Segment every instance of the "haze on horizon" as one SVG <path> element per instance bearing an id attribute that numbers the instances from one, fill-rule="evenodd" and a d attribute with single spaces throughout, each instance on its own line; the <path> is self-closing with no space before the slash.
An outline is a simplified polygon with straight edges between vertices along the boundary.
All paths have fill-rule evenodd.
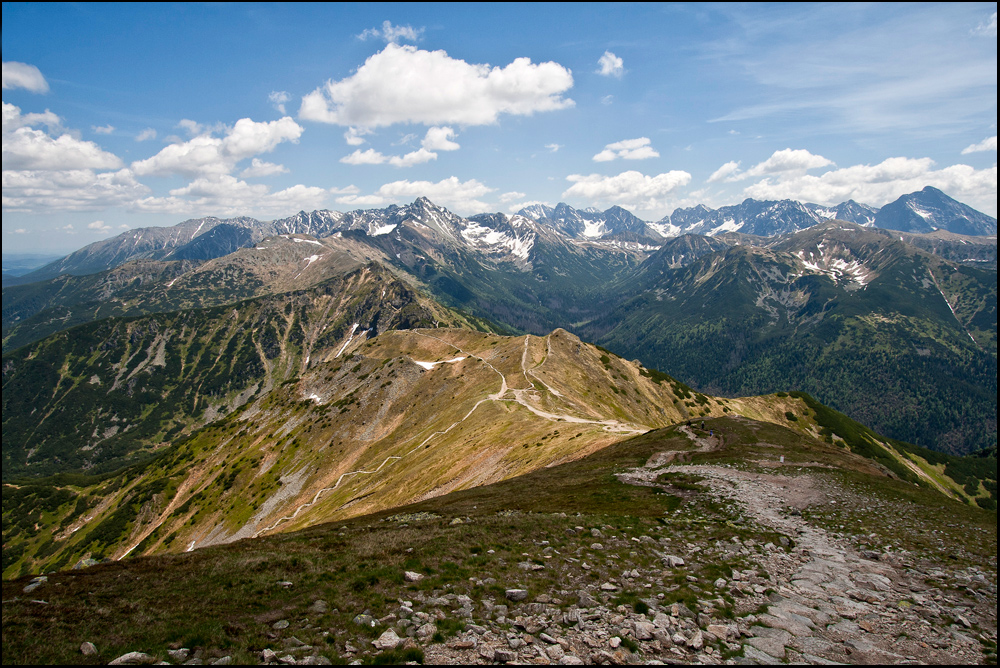
<path id="1" fill-rule="evenodd" d="M 247 215 L 269 220 L 303 210 L 381 207 L 423 196 L 464 216 L 483 211 L 513 212 L 533 202 L 580 207 L 622 205 L 646 220 L 657 220 L 678 207 L 729 205 L 745 199 L 794 199 L 828 205 L 851 199 L 877 207 L 928 185 L 996 217 L 996 3 L 956 5 L 853 5 L 483 6 L 73 5 L 13 4 L 3 6 L 3 245 L 10 252 L 66 252 L 133 227 L 171 225 L 190 217 Z"/>

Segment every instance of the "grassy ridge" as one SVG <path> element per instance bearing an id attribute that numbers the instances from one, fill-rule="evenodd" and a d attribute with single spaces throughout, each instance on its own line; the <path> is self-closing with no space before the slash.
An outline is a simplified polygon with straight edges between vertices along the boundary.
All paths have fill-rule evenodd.
<path id="1" fill-rule="evenodd" d="M 619 576 L 624 563 L 639 569 L 657 568 L 659 559 L 641 537 L 709 545 L 736 537 L 777 544 L 781 536 L 762 529 L 728 505 L 715 504 L 697 491 L 697 483 L 678 482 L 676 493 L 622 484 L 614 474 L 641 464 L 662 450 L 685 453 L 692 463 L 716 463 L 753 469 L 775 461 L 778 447 L 792 471 L 808 462 L 830 465 L 810 468 L 810 475 L 855 488 L 894 511 L 854 517 L 850 508 L 821 509 L 809 517 L 843 533 L 876 536 L 918 560 L 935 556 L 939 539 L 959 563 L 984 563 L 995 550 L 996 515 L 955 503 L 932 491 L 886 477 L 866 459 L 779 426 L 736 418 L 709 418 L 704 426 L 723 438 L 724 449 L 709 453 L 691 453 L 693 443 L 677 429 L 665 428 L 609 446 L 585 458 L 484 487 L 460 491 L 405 507 L 288 534 L 204 549 L 189 554 L 142 557 L 55 575 L 31 596 L 44 598 L 46 605 L 34 604 L 20 592 L 28 580 L 3 581 L 4 660 L 11 663 L 103 663 L 127 651 L 145 651 L 164 659 L 169 645 L 201 649 L 205 659 L 229 655 L 237 663 L 257 661 L 259 652 L 293 635 L 336 663 L 347 661 L 346 643 L 360 649 L 365 662 L 378 660 L 369 642 L 383 630 L 352 622 L 362 611 L 377 619 L 399 609 L 399 601 L 446 593 L 502 600 L 505 587 L 520 585 L 535 595 L 543 592 L 558 596 L 564 608 L 576 600 L 567 589 Z M 737 553 L 721 560 L 691 559 L 685 571 L 663 574 L 662 584 L 650 590 L 620 592 L 613 602 L 639 608 L 643 598 L 663 594 L 662 605 L 680 601 L 693 610 L 703 594 L 690 589 L 689 574 L 703 585 L 746 565 Z M 450 618 L 439 621 L 434 642 L 449 640 L 465 623 Z M 585 552 L 590 571 L 564 558 L 544 559 L 545 546 L 565 556 Z M 932 534 L 900 526 L 899 519 L 919 518 L 939 529 Z M 606 551 L 589 550 L 592 528 L 603 532 Z M 97 644 L 99 655 L 81 658 L 78 646 L 85 640 Z M 403 581 L 403 570 L 415 570 L 427 576 L 417 584 Z M 719 615 L 732 614 L 732 598 L 723 593 Z M 523 570 L 524 554 L 542 570 Z M 286 631 L 271 628 L 278 619 L 292 622 Z M 982 541 L 968 541 L 968 531 L 985 532 Z M 317 599 L 326 602 L 325 610 L 314 608 Z"/>

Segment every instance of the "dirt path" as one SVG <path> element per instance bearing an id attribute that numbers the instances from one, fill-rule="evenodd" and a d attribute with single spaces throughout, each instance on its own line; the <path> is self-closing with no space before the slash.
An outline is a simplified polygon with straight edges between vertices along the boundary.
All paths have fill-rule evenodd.
<path id="1" fill-rule="evenodd" d="M 636 434 L 643 433 L 649 429 L 643 426 L 627 424 L 616 420 L 591 420 L 570 415 L 546 412 L 531 405 L 525 395 L 537 392 L 528 376 L 529 371 L 526 367 L 526 357 L 528 350 L 528 337 L 526 337 L 521 363 L 522 371 L 529 386 L 528 388 L 510 388 L 505 375 L 488 361 L 480 356 L 460 348 L 453 343 L 439 337 L 418 332 L 413 332 L 419 336 L 436 340 L 453 347 L 468 358 L 475 358 L 497 373 L 501 382 L 499 390 L 477 401 L 461 419 L 454 422 L 445 429 L 432 433 L 412 449 L 398 456 L 389 456 L 374 470 L 359 469 L 342 474 L 333 486 L 320 489 L 314 495 L 312 500 L 297 507 L 292 514 L 283 516 L 268 526 L 253 533 L 253 538 L 274 530 L 282 524 L 295 519 L 305 510 L 315 505 L 323 494 L 336 490 L 345 479 L 366 475 L 373 475 L 383 470 L 386 465 L 404 458 L 421 449 L 434 438 L 446 434 L 467 420 L 484 403 L 493 401 L 517 403 L 539 417 L 549 420 L 581 424 L 601 425 L 607 431 L 625 434 Z M 562 396 L 539 379 L 540 383 L 555 396 Z M 456 358 L 453 362 L 461 361 Z"/>
<path id="2" fill-rule="evenodd" d="M 975 663 L 982 659 L 981 646 L 959 627 L 943 628 L 939 617 L 948 609 L 936 602 L 942 599 L 940 592 L 931 591 L 920 575 L 889 554 L 859 553 L 846 541 L 807 520 L 800 511 L 810 506 L 850 502 L 850 496 L 826 480 L 798 471 L 793 475 L 753 473 L 725 466 L 674 464 L 678 452 L 663 452 L 652 457 L 646 465 L 618 476 L 623 482 L 651 487 L 661 473 L 676 472 L 699 475 L 710 481 L 707 493 L 726 505 L 737 504 L 755 523 L 789 537 L 791 550 L 771 545 L 761 553 L 749 552 L 762 579 L 755 584 L 738 572 L 733 572 L 733 593 L 766 594 L 766 611 L 748 615 L 740 622 L 744 657 L 760 664 L 795 660 L 815 664 L 834 662 L 853 663 Z M 702 451 L 714 445 L 685 427 L 681 429 Z"/>

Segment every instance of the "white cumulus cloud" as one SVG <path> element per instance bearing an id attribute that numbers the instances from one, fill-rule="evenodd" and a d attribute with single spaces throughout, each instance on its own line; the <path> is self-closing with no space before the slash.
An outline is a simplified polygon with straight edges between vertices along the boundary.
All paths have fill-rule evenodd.
<path id="1" fill-rule="evenodd" d="M 568 176 L 567 180 L 573 183 L 563 194 L 564 198 L 576 197 L 594 202 L 604 202 L 644 210 L 661 208 L 666 205 L 667 199 L 674 191 L 690 182 L 691 176 L 687 171 L 673 170 L 653 176 L 645 175 L 637 171 L 626 171 L 614 176 L 606 176 L 597 174 Z"/>
<path id="2" fill-rule="evenodd" d="M 112 134 L 115 130 L 114 126 L 109 124 L 105 126 L 92 126 L 92 130 L 97 134 L 104 135 L 108 135 Z"/>
<path id="3" fill-rule="evenodd" d="M 786 148 L 775 152 L 765 160 L 744 171 L 739 170 L 739 163 L 732 161 L 725 163 L 709 177 L 708 182 L 717 182 L 721 181 L 732 182 L 769 175 L 790 174 L 803 174 L 807 171 L 824 167 L 833 166 L 833 162 L 822 156 L 813 154 L 807 150 Z"/>
<path id="4" fill-rule="evenodd" d="M 226 174 L 198 177 L 185 186 L 170 190 L 167 197 L 147 197 L 132 203 L 132 208 L 145 212 L 170 213 L 180 215 L 244 215 L 267 216 L 284 215 L 291 210 L 307 210 L 321 208 L 330 196 L 330 192 L 322 188 L 297 185 L 274 193 L 264 184 L 249 184 L 230 175 Z"/>
<path id="5" fill-rule="evenodd" d="M 930 158 L 915 158 L 893 157 L 874 165 L 858 165 L 832 170 L 819 175 L 792 173 L 768 177 L 745 188 L 744 195 L 758 199 L 793 199 L 828 205 L 833 205 L 851 199 L 875 206 L 881 206 L 903 195 L 920 190 L 929 185 L 946 192 L 951 196 L 991 215 L 997 215 L 997 169 L 995 165 L 990 168 L 979 170 L 967 165 L 959 164 L 937 169 Z"/>
<path id="6" fill-rule="evenodd" d="M 409 25 L 393 26 L 389 20 L 384 20 L 381 29 L 377 28 L 369 28 L 356 36 L 363 41 L 370 38 L 381 39 L 389 43 L 397 43 L 400 41 L 417 41 L 422 33 L 424 32 L 424 28 L 415 28 Z"/>
<path id="7" fill-rule="evenodd" d="M 997 136 L 995 135 L 985 139 L 981 142 L 969 146 L 961 151 L 962 155 L 978 152 L 997 151 Z"/>
<path id="8" fill-rule="evenodd" d="M 452 151 L 460 149 L 460 145 L 452 140 L 457 136 L 452 127 L 444 127 L 433 127 L 429 128 L 422 143 L 422 147 L 430 151 Z"/>
<path id="9" fill-rule="evenodd" d="M 708 182 L 717 182 L 731 179 L 731 177 L 739 172 L 739 162 L 733 161 L 729 161 L 721 166 L 708 178 Z"/>
<path id="10" fill-rule="evenodd" d="M 343 157 L 339 160 L 341 163 L 353 165 L 373 165 L 384 164 L 389 158 L 375 149 L 368 149 L 364 151 L 358 149 L 348 155 Z"/>
<path id="11" fill-rule="evenodd" d="M 599 68 L 596 73 L 606 76 L 610 76 L 621 79 L 624 73 L 623 59 L 617 56 L 613 53 L 609 51 L 605 51 L 598 62 Z"/>
<path id="12" fill-rule="evenodd" d="M 601 162 L 612 161 L 619 158 L 630 160 L 639 160 L 659 157 L 659 153 L 651 147 L 651 139 L 642 136 L 641 138 L 626 140 L 609 144 L 600 152 L 593 157 L 594 161 Z"/>
<path id="13" fill-rule="evenodd" d="M 146 128 L 136 135 L 135 141 L 140 142 L 151 140 L 157 138 L 157 131 L 152 128 Z"/>
<path id="14" fill-rule="evenodd" d="M 353 146 L 359 146 L 365 143 L 366 141 L 363 137 L 372 133 L 368 129 L 362 128 L 351 127 L 344 133 L 344 137 L 347 144 Z"/>
<path id="15" fill-rule="evenodd" d="M 269 122 L 256 122 L 248 118 L 241 119 L 231 128 L 227 129 L 224 137 L 215 137 L 212 131 L 206 131 L 198 124 L 191 122 L 185 126 L 192 131 L 202 132 L 188 141 L 172 143 L 150 158 L 134 162 L 131 167 L 138 175 L 158 175 L 177 174 L 189 176 L 229 174 L 239 161 L 261 153 L 270 152 L 285 140 L 296 144 L 304 129 L 288 116 Z"/>
<path id="16" fill-rule="evenodd" d="M 22 88 L 35 93 L 48 93 L 49 85 L 40 71 L 36 66 L 19 62 L 10 61 L 2 63 L 2 90 Z"/>
<path id="17" fill-rule="evenodd" d="M 286 115 L 286 109 L 285 104 L 291 100 L 291 95 L 285 91 L 272 91 L 269 95 L 269 100 L 278 112 Z"/>
<path id="18" fill-rule="evenodd" d="M 101 220 L 97 220 L 88 224 L 87 227 L 90 230 L 95 231 L 101 233 L 108 233 L 112 231 L 112 227 Z"/>
<path id="19" fill-rule="evenodd" d="M 811 154 L 807 149 L 786 149 L 775 151 L 768 159 L 748 169 L 745 176 L 751 177 L 784 172 L 801 172 L 833 165 L 833 162 L 822 156 Z"/>
<path id="20" fill-rule="evenodd" d="M 414 165 L 421 164 L 437 159 L 437 153 L 428 150 L 424 148 L 419 149 L 401 156 L 393 156 L 389 158 L 389 164 L 398 167 L 409 167 Z"/>
<path id="21" fill-rule="evenodd" d="M 401 180 L 382 185 L 376 192 L 369 195 L 348 194 L 337 198 L 337 202 L 351 206 L 383 206 L 392 202 L 411 201 L 419 197 L 426 197 L 437 204 L 444 206 L 460 214 L 471 214 L 489 209 L 489 205 L 479 199 L 495 190 L 474 179 L 462 182 L 457 177 L 453 176 L 438 182 Z"/>
<path id="22" fill-rule="evenodd" d="M 122 161 L 115 155 L 105 151 L 93 142 L 81 140 L 66 131 L 52 137 L 52 131 L 61 132 L 59 117 L 50 112 L 23 115 L 17 106 L 3 102 L 2 107 L 2 161 L 4 170 L 50 170 L 115 169 L 122 166 Z M 48 126 L 48 131 L 37 129 L 31 125 L 44 124 Z"/>
<path id="23" fill-rule="evenodd" d="M 519 58 L 504 67 L 475 64 L 452 58 L 443 50 L 429 51 L 390 43 L 380 52 L 373 55 L 352 75 L 341 80 L 332 80 L 303 97 L 299 115 L 302 119 L 354 127 L 372 128 L 400 123 L 415 123 L 435 126 L 448 124 L 481 125 L 495 123 L 501 114 L 524 115 L 570 107 L 575 103 L 562 95 L 573 86 L 572 72 L 555 62 L 533 64 L 529 58 Z"/>
<path id="24" fill-rule="evenodd" d="M 2 205 L 4 210 L 35 213 L 46 212 L 99 210 L 118 205 L 126 205 L 137 199 L 149 195 L 150 189 L 136 180 L 130 170 L 124 169 L 112 172 L 97 173 L 89 169 L 53 171 L 44 170 L 12 170 L 4 169 L 2 173 Z"/>
<path id="25" fill-rule="evenodd" d="M 282 165 L 264 161 L 258 158 L 253 158 L 250 166 L 243 170 L 239 175 L 245 178 L 256 178 L 269 176 L 282 173 L 289 173 L 288 169 Z"/>
<path id="26" fill-rule="evenodd" d="M 504 203 L 509 203 L 518 200 L 522 199 L 526 197 L 526 193 L 519 192 L 515 191 L 504 193 L 500 196 L 500 201 Z"/>

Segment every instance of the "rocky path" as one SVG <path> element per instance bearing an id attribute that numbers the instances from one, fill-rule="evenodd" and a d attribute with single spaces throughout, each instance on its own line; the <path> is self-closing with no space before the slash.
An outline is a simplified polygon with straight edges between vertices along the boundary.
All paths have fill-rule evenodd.
<path id="1" fill-rule="evenodd" d="M 758 560 L 758 569 L 770 575 L 767 610 L 741 619 L 745 658 L 762 664 L 785 661 L 871 663 L 927 662 L 932 663 L 978 663 L 982 658 L 981 645 L 968 631 L 973 624 L 960 614 L 959 628 L 941 627 L 942 613 L 951 612 L 937 602 L 945 598 L 923 583 L 923 575 L 888 554 L 860 554 L 847 543 L 805 520 L 800 511 L 812 503 L 837 503 L 837 498 L 809 475 L 788 476 L 756 474 L 725 467 L 695 465 L 662 469 L 698 474 L 712 481 L 709 492 L 721 501 L 739 504 L 757 523 L 791 537 L 795 547 L 789 552 L 771 550 Z M 734 576 L 734 586 L 739 590 L 754 589 L 742 585 Z"/>
<path id="2" fill-rule="evenodd" d="M 996 621 L 995 565 L 958 567 L 939 560 L 930 564 L 896 548 L 873 551 L 855 546 L 846 535 L 819 524 L 816 508 L 870 503 L 869 512 L 883 512 L 877 504 L 810 465 L 734 466 L 678 463 L 693 450 L 657 452 L 642 466 L 617 474 L 622 483 L 653 487 L 697 480 L 702 489 L 654 523 L 622 522 L 614 526 L 557 512 L 551 516 L 559 531 L 538 531 L 534 538 L 482 555 L 499 568 L 481 568 L 467 581 L 432 589 L 417 586 L 425 575 L 406 571 L 397 601 L 377 610 L 347 610 L 348 625 L 332 626 L 322 621 L 329 605 L 320 599 L 272 624 L 266 647 L 253 657 L 267 664 L 325 664 L 332 656 L 355 665 L 391 651 L 398 661 L 419 652 L 425 664 L 729 664 L 958 664 L 995 663 Z M 720 438 L 682 427 L 699 452 L 712 451 L 723 446 Z M 385 518 L 384 522 L 417 523 L 437 516 Z M 217 664 L 231 660 L 216 651 Z M 662 474 L 680 474 L 662 483 Z M 709 499 L 717 510 L 707 513 Z"/>

